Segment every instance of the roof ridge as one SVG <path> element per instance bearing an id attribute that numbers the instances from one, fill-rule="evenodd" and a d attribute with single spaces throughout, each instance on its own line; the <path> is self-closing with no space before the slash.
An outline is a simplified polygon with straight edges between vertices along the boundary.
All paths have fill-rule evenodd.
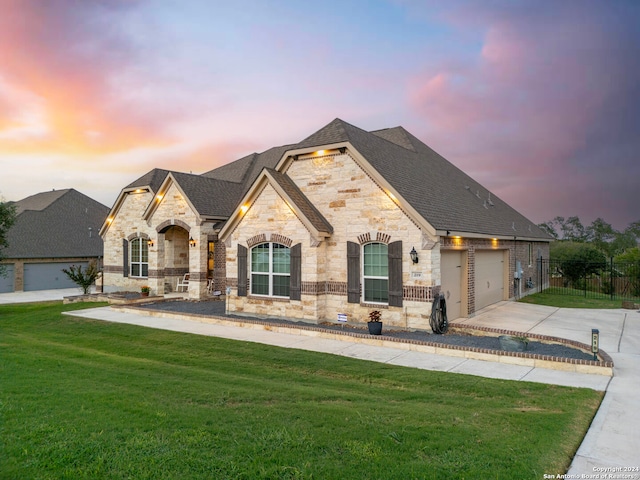
<path id="1" fill-rule="evenodd" d="M 256 152 L 252 152 L 254 153 L 250 154 L 252 158 L 247 167 L 243 173 L 241 180 L 239 183 L 240 184 L 244 186 L 247 179 L 250 173 L 253 169 L 260 155 L 260 154 Z M 274 148 L 276 147 L 271 147 Z"/>

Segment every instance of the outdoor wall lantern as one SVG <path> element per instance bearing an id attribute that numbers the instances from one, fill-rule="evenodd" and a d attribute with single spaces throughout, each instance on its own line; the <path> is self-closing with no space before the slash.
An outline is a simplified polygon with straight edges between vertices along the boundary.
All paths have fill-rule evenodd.
<path id="1" fill-rule="evenodd" d="M 599 330 L 597 329 L 592 329 L 592 352 L 594 356 L 593 361 L 598 361 L 597 354 L 599 350 Z"/>
<path id="2" fill-rule="evenodd" d="M 189 244 L 191 247 L 195 247 L 196 245 L 196 240 L 194 240 L 191 236 L 189 240 Z"/>
<path id="3" fill-rule="evenodd" d="M 148 240 L 148 245 L 149 247 L 153 247 L 154 243 L 152 239 L 150 237 Z"/>
<path id="4" fill-rule="evenodd" d="M 414 247 L 412 247 L 410 254 L 411 259 L 414 264 L 417 264 L 419 260 L 418 258 L 418 254 Z"/>

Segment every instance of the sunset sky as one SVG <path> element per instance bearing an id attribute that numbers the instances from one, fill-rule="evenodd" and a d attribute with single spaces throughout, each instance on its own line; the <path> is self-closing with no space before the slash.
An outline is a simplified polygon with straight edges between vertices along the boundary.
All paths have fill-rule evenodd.
<path id="1" fill-rule="evenodd" d="M 401 125 L 537 224 L 561 216 L 578 215 L 586 226 L 598 216 L 621 230 L 640 218 L 640 1 L 513 1 L 325 0 L 321 1 L 233 0 L 0 0 L 0 198 L 13 201 L 50 189 L 73 188 L 111 207 L 122 188 L 154 167 L 199 174 L 256 151 L 301 140 L 337 117 L 368 131 Z"/>

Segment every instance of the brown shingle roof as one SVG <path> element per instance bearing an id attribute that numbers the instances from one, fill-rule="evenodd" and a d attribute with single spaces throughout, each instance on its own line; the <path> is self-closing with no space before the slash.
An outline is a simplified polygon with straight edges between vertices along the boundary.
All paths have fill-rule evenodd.
<path id="1" fill-rule="evenodd" d="M 149 187 L 152 192 L 157 192 L 166 177 L 170 172 L 169 170 L 159 169 L 156 168 L 148 172 L 130 184 L 125 187 L 125 189 Z"/>
<path id="2" fill-rule="evenodd" d="M 187 197 L 188 197 L 198 214 L 204 216 L 225 218 L 231 215 L 242 194 L 242 184 L 197 175 L 174 172 L 171 173 L 173 177 Z"/>
<path id="3" fill-rule="evenodd" d="M 73 189 L 66 189 L 37 194 L 15 203 L 18 213 L 15 223 L 7 233 L 8 246 L 4 252 L 6 258 L 51 258 L 74 257 L 97 257 L 103 255 L 103 242 L 98 232 L 108 213 L 109 208 Z"/>
<path id="4" fill-rule="evenodd" d="M 515 236 L 550 240 L 549 236 L 529 220 L 407 131 L 401 127 L 368 132 L 338 119 L 336 119 L 295 146 L 295 149 L 317 147 L 327 144 L 348 141 L 422 217 L 438 230 L 501 236 Z"/>

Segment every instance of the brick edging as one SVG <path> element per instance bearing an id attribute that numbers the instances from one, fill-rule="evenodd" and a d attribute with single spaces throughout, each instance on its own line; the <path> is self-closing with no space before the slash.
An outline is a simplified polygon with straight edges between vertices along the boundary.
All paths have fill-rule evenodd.
<path id="1" fill-rule="evenodd" d="M 455 323 L 449 325 L 449 328 L 455 331 L 477 331 L 495 334 L 496 336 L 503 335 L 519 336 L 542 341 L 544 343 L 554 343 L 571 347 L 576 348 L 585 352 L 591 352 L 591 346 L 578 341 L 539 334 L 519 332 L 512 330 L 502 329 L 480 326 L 469 326 Z M 605 351 L 600 349 L 598 353 L 599 360 L 570 359 L 562 357 L 554 357 L 524 352 L 511 352 L 499 351 L 503 354 L 528 358 L 545 360 L 552 359 L 557 359 L 566 363 L 585 365 L 589 365 L 612 368 L 614 366 L 612 358 Z"/>
<path id="2" fill-rule="evenodd" d="M 599 350 L 599 361 L 575 359 L 523 352 L 513 352 L 483 348 L 446 344 L 438 342 L 431 342 L 422 340 L 398 338 L 384 335 L 373 336 L 367 333 L 329 329 L 307 324 L 294 325 L 265 321 L 259 319 L 245 318 L 241 319 L 201 314 L 183 314 L 161 310 L 154 310 L 125 304 L 123 305 L 111 305 L 112 308 L 147 313 L 154 312 L 160 312 L 166 316 L 183 317 L 189 317 L 201 319 L 213 319 L 234 324 L 269 325 L 284 329 L 299 330 L 339 335 L 370 340 L 379 340 L 392 343 L 416 345 L 500 356 L 517 357 L 526 359 L 607 368 L 614 368 L 613 360 L 605 351 Z M 576 341 L 538 334 L 527 334 L 522 332 L 484 327 L 469 327 L 458 324 L 454 324 L 449 327 L 455 330 L 481 331 L 499 335 L 525 336 L 529 338 L 566 345 L 586 351 L 590 351 L 590 346 Z"/>

